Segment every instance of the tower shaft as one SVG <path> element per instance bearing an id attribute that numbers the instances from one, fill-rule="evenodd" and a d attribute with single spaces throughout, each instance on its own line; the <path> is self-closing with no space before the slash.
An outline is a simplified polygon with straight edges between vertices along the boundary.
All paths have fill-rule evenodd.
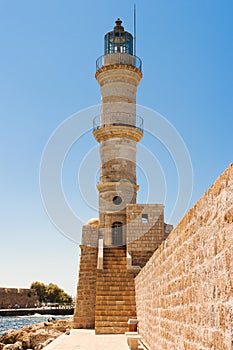
<path id="1" fill-rule="evenodd" d="M 107 51 L 97 62 L 96 78 L 100 86 L 101 96 L 101 113 L 94 126 L 94 136 L 100 144 L 100 179 L 97 188 L 99 192 L 99 227 L 104 229 L 104 235 L 105 245 L 120 245 L 125 244 L 126 206 L 129 204 L 135 204 L 138 187 L 136 180 L 136 144 L 143 137 L 142 124 L 142 120 L 136 116 L 136 99 L 137 87 L 142 77 L 141 69 L 136 66 L 136 58 L 130 53 L 123 51 L 124 46 L 118 44 L 117 40 L 114 52 Z M 115 38 L 119 39 L 121 32 L 121 38 L 127 36 L 122 27 L 117 26 L 118 34 L 114 27 L 114 31 L 106 34 L 107 38 L 114 33 Z M 114 226 L 120 227 L 115 241 L 113 236 Z"/>

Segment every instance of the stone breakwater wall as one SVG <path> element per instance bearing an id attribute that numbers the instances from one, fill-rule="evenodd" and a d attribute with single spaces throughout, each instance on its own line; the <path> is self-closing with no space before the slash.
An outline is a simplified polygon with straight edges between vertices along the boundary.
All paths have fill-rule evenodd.
<path id="1" fill-rule="evenodd" d="M 59 336 L 65 333 L 65 334 L 69 335 L 69 331 L 71 327 L 72 320 L 59 320 L 51 322 L 44 322 L 28 326 L 26 326 L 19 330 L 9 330 L 3 334 L 0 338 L 0 350 L 41 350 Z"/>
<path id="2" fill-rule="evenodd" d="M 56 316 L 63 315 L 73 315 L 74 311 L 74 308 L 59 308 L 52 307 L 54 308 L 31 308 L 7 309 L 0 309 L 0 317 L 3 316 L 10 316 L 14 317 L 19 316 L 25 316 L 37 314 L 44 315 L 58 315 Z"/>
<path id="3" fill-rule="evenodd" d="M 137 314 L 139 325 L 139 331 L 146 343 L 150 346 L 151 350 L 205 350 L 209 349 L 218 350 L 233 350 L 233 163 L 229 168 L 218 178 L 214 184 L 188 212 L 178 225 L 161 245 L 135 279 Z"/>
<path id="4" fill-rule="evenodd" d="M 9 307 L 7 306 L 11 305 L 13 307 L 17 304 L 21 307 L 35 307 L 35 304 L 39 306 L 39 302 L 37 294 L 35 290 L 31 289 L 27 289 L 7 288 L 0 288 L 0 308 L 4 309 Z"/>

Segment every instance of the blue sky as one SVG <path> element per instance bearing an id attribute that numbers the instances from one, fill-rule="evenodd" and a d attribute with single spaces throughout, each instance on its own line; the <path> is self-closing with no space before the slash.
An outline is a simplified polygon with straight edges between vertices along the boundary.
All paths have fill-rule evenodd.
<path id="1" fill-rule="evenodd" d="M 90 1 L 0 0 L 0 74 L 1 160 L 0 184 L 1 188 L 1 218 L 0 222 L 1 242 L 0 264 L 1 268 L 0 285 L 11 287 L 28 287 L 33 280 L 56 283 L 70 293 L 75 293 L 79 255 L 78 245 L 61 235 L 48 218 L 42 204 L 39 185 L 39 171 L 42 152 L 50 136 L 61 123 L 74 113 L 100 103 L 99 87 L 95 79 L 95 61 L 103 52 L 103 35 L 111 30 L 117 17 L 121 17 L 126 30 L 133 32 L 133 1 Z M 138 90 L 137 102 L 160 113 L 170 122 L 182 137 L 191 157 L 194 176 L 193 193 L 190 206 L 201 196 L 232 161 L 233 140 L 232 136 L 233 66 L 233 46 L 232 42 L 233 28 L 233 2 L 229 0 L 219 1 L 202 0 L 152 1 L 137 1 L 137 55 L 143 60 L 143 78 Z M 96 215 L 83 201 L 77 188 L 77 170 L 86 154 L 97 145 L 90 133 L 73 146 L 64 164 L 63 186 L 67 198 L 74 211 L 78 210 L 83 222 Z M 162 144 L 146 135 L 141 143 L 153 152 L 158 159 L 166 177 L 167 189 L 165 214 L 167 219 L 174 201 L 177 188 L 177 179 L 175 175 L 175 166 Z M 146 198 L 145 177 L 139 170 L 138 176 L 141 189 L 139 199 L 142 203 Z M 156 170 L 151 166 L 151 170 L 156 183 Z M 93 185 L 93 200 L 98 199 Z M 159 200 L 155 187 L 155 203 Z"/>

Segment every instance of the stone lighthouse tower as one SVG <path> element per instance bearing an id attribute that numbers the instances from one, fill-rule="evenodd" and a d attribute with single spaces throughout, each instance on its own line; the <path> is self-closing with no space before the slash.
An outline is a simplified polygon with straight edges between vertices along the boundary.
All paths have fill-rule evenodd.
<path id="1" fill-rule="evenodd" d="M 126 208 L 127 204 L 135 204 L 138 187 L 136 180 L 136 145 L 143 135 L 143 122 L 142 118 L 136 115 L 136 97 L 137 87 L 142 77 L 141 66 L 141 60 L 133 55 L 133 36 L 129 33 L 125 31 L 122 22 L 119 18 L 113 31 L 106 34 L 104 40 L 105 44 L 104 51 L 104 55 L 97 60 L 97 65 L 96 78 L 99 84 L 102 97 L 101 102 L 101 115 L 96 117 L 94 121 L 94 137 L 100 144 L 100 180 L 97 186 L 99 193 L 99 228 L 103 228 L 104 245 L 122 245 L 126 244 Z"/>
<path id="2" fill-rule="evenodd" d="M 142 64 L 140 59 L 134 55 L 133 37 L 129 32 L 125 31 L 121 20 L 117 19 L 113 31 L 107 33 L 104 38 L 104 55 L 97 59 L 95 76 L 99 84 L 101 93 L 101 112 L 99 116 L 94 117 L 93 128 L 93 135 L 100 146 L 100 178 L 97 187 L 99 198 L 99 219 L 93 219 L 83 226 L 82 233 L 81 252 L 76 303 L 74 318 L 74 328 L 95 328 L 96 333 L 124 333 L 127 329 L 127 323 L 128 319 L 136 316 L 134 277 L 145 264 L 171 230 L 171 226 L 164 223 L 164 204 L 136 204 L 136 198 L 139 187 L 136 180 L 136 148 L 143 135 L 143 119 L 136 114 L 136 91 L 142 77 Z"/>

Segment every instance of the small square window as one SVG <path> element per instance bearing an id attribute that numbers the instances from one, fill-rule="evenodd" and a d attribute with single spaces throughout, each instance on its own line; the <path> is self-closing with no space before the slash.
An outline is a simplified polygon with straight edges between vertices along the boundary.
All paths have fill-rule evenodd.
<path id="1" fill-rule="evenodd" d="M 142 218 L 142 223 L 148 223 L 149 222 L 148 218 L 148 214 L 142 214 L 141 220 Z"/>

